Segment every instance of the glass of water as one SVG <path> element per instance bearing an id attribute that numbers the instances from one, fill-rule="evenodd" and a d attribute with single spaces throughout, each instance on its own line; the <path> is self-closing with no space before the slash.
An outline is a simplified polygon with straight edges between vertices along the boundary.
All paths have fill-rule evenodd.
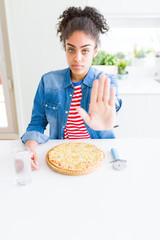
<path id="1" fill-rule="evenodd" d="M 14 166 L 16 179 L 16 183 L 20 185 L 26 185 L 32 182 L 31 169 L 31 164 L 30 149 L 28 147 L 24 146 L 20 147 L 15 147 L 12 152 L 13 154 L 14 162 Z"/>

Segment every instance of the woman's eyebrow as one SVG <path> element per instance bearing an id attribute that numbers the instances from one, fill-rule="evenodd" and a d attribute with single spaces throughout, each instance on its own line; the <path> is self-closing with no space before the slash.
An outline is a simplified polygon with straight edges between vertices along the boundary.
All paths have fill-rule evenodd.
<path id="1" fill-rule="evenodd" d="M 91 44 L 86 44 L 80 47 L 81 48 L 88 46 L 91 46 Z M 71 46 L 75 48 L 76 46 L 73 45 L 69 43 L 65 44 Z"/>

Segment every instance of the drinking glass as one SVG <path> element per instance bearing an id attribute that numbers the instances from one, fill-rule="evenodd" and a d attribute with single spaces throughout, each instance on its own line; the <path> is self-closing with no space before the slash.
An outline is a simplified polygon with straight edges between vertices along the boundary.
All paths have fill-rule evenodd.
<path id="1" fill-rule="evenodd" d="M 16 179 L 16 183 L 19 185 L 26 185 L 32 182 L 31 169 L 31 164 L 30 149 L 28 147 L 24 146 L 20 147 L 15 147 L 12 152 L 13 154 L 14 162 L 14 166 Z"/>

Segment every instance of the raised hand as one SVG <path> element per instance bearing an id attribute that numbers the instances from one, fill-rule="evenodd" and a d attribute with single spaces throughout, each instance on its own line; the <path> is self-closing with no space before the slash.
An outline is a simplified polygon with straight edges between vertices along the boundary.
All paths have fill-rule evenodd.
<path id="1" fill-rule="evenodd" d="M 102 73 L 99 80 L 94 80 L 91 95 L 89 110 L 89 114 L 82 108 L 81 107 L 77 108 L 77 110 L 80 115 L 89 127 L 95 130 L 109 130 L 113 128 L 115 123 L 116 116 L 115 101 L 115 89 L 113 86 L 110 93 L 110 79 L 108 78 L 103 74 Z"/>

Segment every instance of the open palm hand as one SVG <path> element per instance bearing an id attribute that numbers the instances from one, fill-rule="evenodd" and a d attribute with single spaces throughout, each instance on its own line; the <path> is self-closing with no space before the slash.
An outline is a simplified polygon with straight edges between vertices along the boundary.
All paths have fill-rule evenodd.
<path id="1" fill-rule="evenodd" d="M 91 95 L 90 105 L 89 110 L 89 114 L 82 108 L 81 107 L 77 108 L 77 110 L 80 115 L 89 127 L 95 130 L 109 130 L 113 128 L 115 123 L 116 114 L 115 103 L 115 89 L 113 86 L 111 89 L 111 94 L 110 91 L 110 79 L 108 78 L 103 74 L 102 73 L 99 80 L 96 79 L 93 84 Z"/>

